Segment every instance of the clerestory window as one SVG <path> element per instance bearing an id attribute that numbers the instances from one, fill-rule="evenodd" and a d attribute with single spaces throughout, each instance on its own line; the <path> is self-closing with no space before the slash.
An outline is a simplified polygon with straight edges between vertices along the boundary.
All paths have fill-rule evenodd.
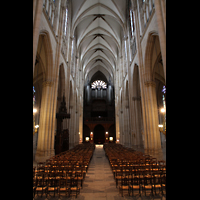
<path id="1" fill-rule="evenodd" d="M 66 33 L 67 29 L 67 25 L 68 13 L 68 9 L 66 9 L 66 12 L 64 24 L 64 35 L 66 35 L 67 31 Z"/>

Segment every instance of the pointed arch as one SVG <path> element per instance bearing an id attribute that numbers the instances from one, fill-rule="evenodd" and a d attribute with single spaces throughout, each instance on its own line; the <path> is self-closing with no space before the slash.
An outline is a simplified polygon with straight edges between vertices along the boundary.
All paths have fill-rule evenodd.
<path id="1" fill-rule="evenodd" d="M 47 80 L 51 80 L 52 79 L 53 71 L 53 54 L 51 42 L 50 37 L 48 31 L 44 30 L 41 30 L 39 36 L 43 36 L 43 40 L 45 41 L 43 41 L 46 57 L 46 75 L 45 79 Z"/>
<path id="2" fill-rule="evenodd" d="M 147 81 L 151 81 L 153 80 L 152 63 L 152 56 L 154 44 L 155 37 L 158 36 L 158 33 L 154 31 L 150 31 L 152 32 L 149 32 L 147 41 L 145 54 L 144 67 L 144 79 L 145 83 Z"/>

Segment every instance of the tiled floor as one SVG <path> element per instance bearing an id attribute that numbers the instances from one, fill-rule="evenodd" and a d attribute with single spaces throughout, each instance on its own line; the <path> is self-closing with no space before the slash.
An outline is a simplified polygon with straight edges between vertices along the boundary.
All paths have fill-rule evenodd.
<path id="1" fill-rule="evenodd" d="M 62 197 L 59 199 L 67 199 L 72 200 L 70 199 L 85 200 L 122 200 L 126 199 L 139 200 L 148 200 L 152 199 L 157 200 L 166 200 L 166 195 L 162 196 L 163 195 L 158 195 L 153 197 L 147 196 L 149 197 L 145 197 L 143 193 L 141 197 L 138 195 L 135 197 L 130 196 L 130 198 L 127 193 L 124 193 L 124 197 L 122 197 L 119 194 L 118 188 L 116 188 L 115 180 L 114 179 L 108 160 L 105 155 L 105 152 L 103 148 L 103 145 L 96 145 L 96 147 L 85 178 L 81 191 L 77 198 L 74 197 L 76 196 L 69 197 L 71 198 Z M 58 197 L 52 198 L 54 197 L 47 197 L 47 199 L 56 200 L 58 200 Z M 46 198 L 44 197 L 39 197 L 35 196 L 35 199 L 40 199 L 42 200 Z"/>

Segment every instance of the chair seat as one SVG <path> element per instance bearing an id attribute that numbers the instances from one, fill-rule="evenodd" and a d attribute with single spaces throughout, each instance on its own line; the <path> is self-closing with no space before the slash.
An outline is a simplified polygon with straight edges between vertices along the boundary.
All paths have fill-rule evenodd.
<path id="1" fill-rule="evenodd" d="M 124 190 L 125 189 L 129 189 L 129 186 L 120 186 L 120 188 Z"/>
<path id="2" fill-rule="evenodd" d="M 161 187 L 160 183 L 159 185 L 154 185 L 154 188 L 161 188 Z"/>
<path id="3" fill-rule="evenodd" d="M 139 189 L 141 187 L 138 185 L 131 185 L 130 187 L 134 189 Z"/>
<path id="4" fill-rule="evenodd" d="M 76 187 L 72 187 L 69 189 L 75 191 L 81 189 Z"/>
<path id="5" fill-rule="evenodd" d="M 70 188 L 62 187 L 64 188 L 59 188 L 59 191 L 65 191 L 69 189 Z"/>
<path id="6" fill-rule="evenodd" d="M 118 179 L 122 179 L 122 176 L 117 176 L 114 178 Z"/>
<path id="7" fill-rule="evenodd" d="M 48 191 L 53 191 L 58 189 L 58 187 L 48 187 Z"/>
<path id="8" fill-rule="evenodd" d="M 73 179 L 78 180 L 83 180 L 83 177 L 76 177 Z"/>
<path id="9" fill-rule="evenodd" d="M 152 189 L 153 186 L 151 185 L 144 185 L 143 187 L 146 189 Z"/>
<path id="10" fill-rule="evenodd" d="M 46 189 L 48 187 L 36 187 L 36 191 L 41 191 Z"/>

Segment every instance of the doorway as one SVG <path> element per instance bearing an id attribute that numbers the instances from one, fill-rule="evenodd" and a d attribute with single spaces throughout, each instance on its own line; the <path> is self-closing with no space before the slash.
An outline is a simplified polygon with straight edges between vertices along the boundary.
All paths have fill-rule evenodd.
<path id="1" fill-rule="evenodd" d="M 95 126 L 94 131 L 93 135 L 94 133 L 94 143 L 97 144 L 101 144 L 105 143 L 105 129 L 102 125 L 98 124 L 100 125 Z"/>

